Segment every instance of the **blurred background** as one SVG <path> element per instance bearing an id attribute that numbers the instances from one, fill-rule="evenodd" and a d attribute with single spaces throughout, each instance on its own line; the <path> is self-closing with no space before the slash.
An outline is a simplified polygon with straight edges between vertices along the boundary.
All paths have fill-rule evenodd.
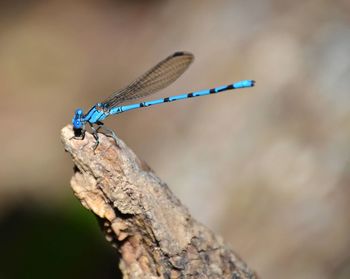
<path id="1" fill-rule="evenodd" d="M 166 182 L 197 219 L 222 236 L 231 247 L 263 278 L 350 278 L 350 173 L 350 2 L 325 0 L 287 1 L 266 0 L 202 1 L 106 1 L 15 1 L 0 1 L 0 117 L 1 121 L 0 192 L 0 278 L 71 278 L 116 278 L 117 268 L 115 253 L 105 241 L 93 216 L 82 207 L 72 194 L 69 184 L 73 166 L 60 141 L 60 129 L 70 122 L 76 107 L 87 109 L 115 90 L 126 85 L 163 58 L 178 50 L 186 50 L 195 53 L 195 63 L 175 84 L 159 93 L 157 98 L 230 83 L 242 79 L 256 79 L 257 87 L 130 112 L 110 118 L 105 122 Z"/>

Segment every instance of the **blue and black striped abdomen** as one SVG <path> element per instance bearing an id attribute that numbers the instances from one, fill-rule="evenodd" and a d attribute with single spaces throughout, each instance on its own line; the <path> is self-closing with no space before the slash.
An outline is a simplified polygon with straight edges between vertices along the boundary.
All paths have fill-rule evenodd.
<path id="1" fill-rule="evenodd" d="M 120 106 L 113 108 L 108 112 L 111 114 L 119 114 L 119 113 L 139 108 L 146 107 L 159 104 L 181 100 L 208 95 L 213 94 L 217 94 L 224 91 L 230 90 L 251 87 L 255 85 L 255 81 L 251 80 L 244 80 L 232 84 L 213 88 L 189 93 L 164 98 L 150 101 L 143 102 L 135 104 Z"/>

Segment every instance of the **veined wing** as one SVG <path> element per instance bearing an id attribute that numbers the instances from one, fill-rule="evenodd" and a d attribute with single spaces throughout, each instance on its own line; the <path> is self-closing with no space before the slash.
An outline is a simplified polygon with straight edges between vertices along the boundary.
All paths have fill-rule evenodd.
<path id="1" fill-rule="evenodd" d="M 175 52 L 174 54 L 168 57 L 160 62 L 133 82 L 124 88 L 114 93 L 101 104 L 106 108 L 111 108 L 116 106 L 123 102 L 135 99 L 144 97 L 152 94 L 168 86 L 181 76 L 193 61 L 194 57 L 191 53 L 185 52 Z"/>

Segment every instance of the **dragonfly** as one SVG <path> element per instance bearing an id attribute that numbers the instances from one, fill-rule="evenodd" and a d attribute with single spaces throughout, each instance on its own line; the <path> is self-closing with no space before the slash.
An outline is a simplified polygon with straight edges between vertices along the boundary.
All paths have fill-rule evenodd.
<path id="1" fill-rule="evenodd" d="M 105 100 L 96 104 L 85 114 L 81 108 L 76 109 L 72 121 L 75 139 L 84 139 L 87 125 L 89 125 L 95 139 L 94 152 L 99 144 L 99 138 L 98 134 L 104 129 L 107 133 L 102 133 L 107 136 L 112 137 L 117 145 L 117 138 L 114 131 L 104 126 L 103 120 L 112 115 L 119 114 L 127 111 L 180 100 L 220 93 L 229 90 L 253 87 L 255 84 L 255 80 L 242 80 L 231 84 L 193 92 L 147 101 L 126 105 L 122 105 L 123 103 L 148 96 L 157 92 L 173 83 L 176 80 L 186 71 L 194 59 L 194 55 L 188 52 L 178 51 L 164 59 L 131 83 L 125 87 L 113 93 Z"/>

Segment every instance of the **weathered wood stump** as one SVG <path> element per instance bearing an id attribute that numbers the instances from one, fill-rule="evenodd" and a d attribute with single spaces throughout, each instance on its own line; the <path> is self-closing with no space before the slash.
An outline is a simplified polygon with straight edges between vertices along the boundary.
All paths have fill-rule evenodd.
<path id="1" fill-rule="evenodd" d="M 66 151 L 71 154 L 75 167 L 75 173 L 71 180 L 71 186 L 76 196 L 85 207 L 93 212 L 100 220 L 107 239 L 120 253 L 119 266 L 124 278 L 257 278 L 256 274 L 230 249 L 224 244 L 222 239 L 203 225 L 193 219 L 188 210 L 170 190 L 168 186 L 157 177 L 154 172 L 127 147 L 124 142 L 118 139 L 118 145 L 110 138 L 100 134 L 100 143 L 94 154 L 93 147 L 95 141 L 91 134 L 87 133 L 84 140 L 70 139 L 73 135 L 72 125 L 62 128 L 62 140 Z"/>

